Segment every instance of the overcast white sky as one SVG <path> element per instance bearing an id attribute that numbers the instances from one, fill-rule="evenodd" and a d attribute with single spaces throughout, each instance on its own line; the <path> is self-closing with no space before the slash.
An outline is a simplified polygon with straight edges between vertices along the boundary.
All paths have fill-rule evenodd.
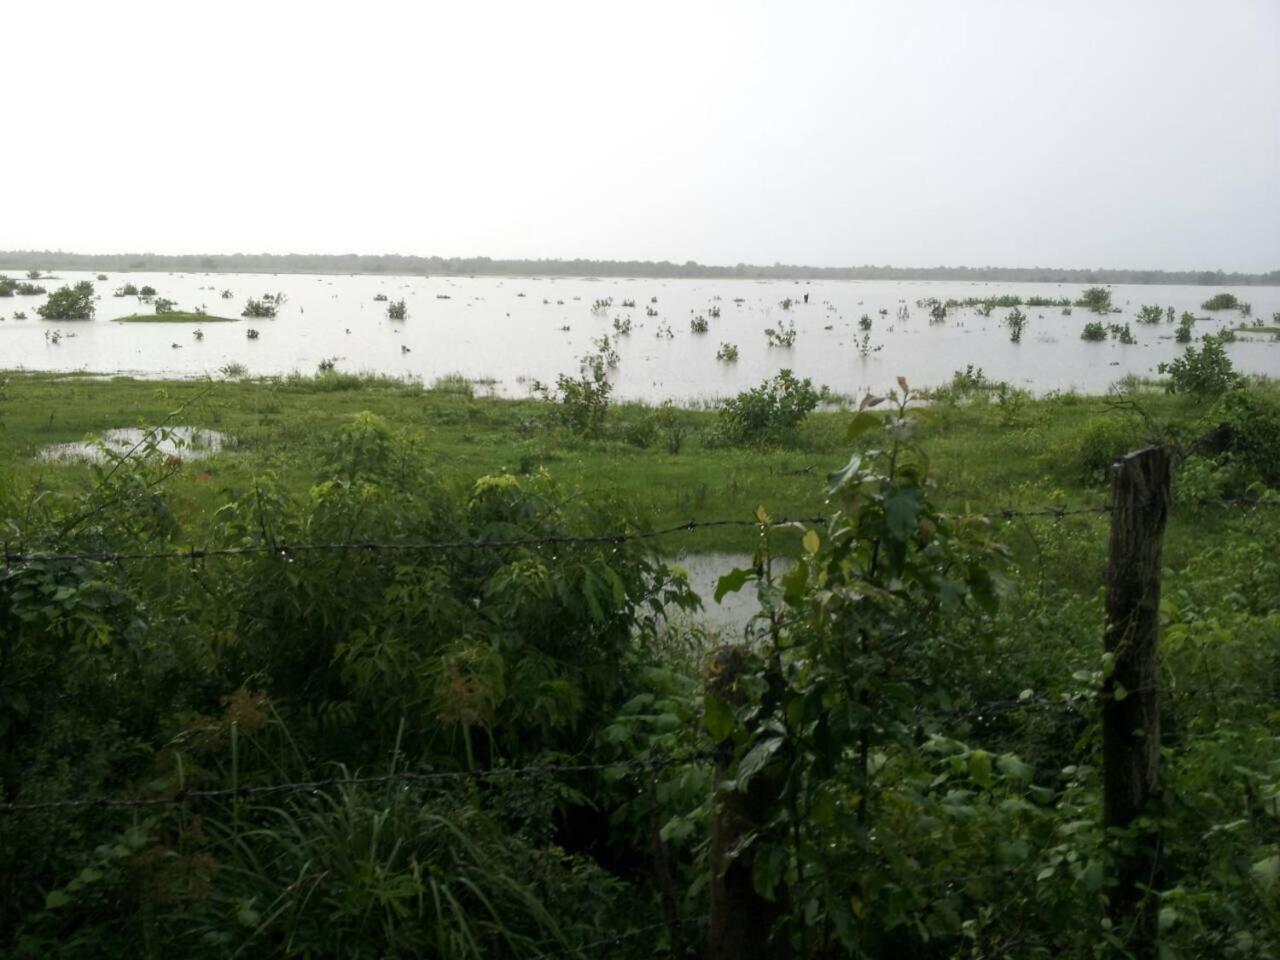
<path id="1" fill-rule="evenodd" d="M 0 248 L 54 248 L 91 252 L 338 252 L 694 260 L 716 263 L 1045 265 L 1266 270 L 1280 268 L 1280 0 L 849 0 L 845 2 L 376 2 L 62 2 L 5 4 L 0 79 L 7 106 L 0 144 Z"/>

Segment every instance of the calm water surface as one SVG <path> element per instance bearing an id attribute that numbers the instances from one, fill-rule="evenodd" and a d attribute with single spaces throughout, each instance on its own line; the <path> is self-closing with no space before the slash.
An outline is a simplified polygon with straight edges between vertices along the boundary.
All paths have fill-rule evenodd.
<path id="1" fill-rule="evenodd" d="M 967 365 L 1037 392 L 1070 388 L 1100 393 L 1125 374 L 1155 375 L 1157 364 L 1181 354 L 1170 324 L 1148 326 L 1135 322 L 1136 309 L 1146 302 L 1206 316 L 1199 306 L 1217 287 L 1114 285 L 1113 301 L 1124 312 L 1099 319 L 1078 308 L 1065 317 L 1058 308 L 1023 308 L 1030 318 L 1020 345 L 1009 342 L 1002 308 L 985 319 L 972 310 L 955 311 L 944 323 L 932 324 L 917 300 L 1005 295 L 1076 298 L 1083 285 L 979 282 L 803 281 L 490 278 L 132 273 L 98 282 L 97 318 L 86 322 L 43 322 L 34 312 L 44 297 L 0 298 L 0 368 L 130 374 L 147 377 L 215 376 L 228 363 L 242 363 L 251 374 L 314 373 L 322 360 L 336 359 L 337 370 L 421 377 L 426 383 L 451 372 L 492 381 L 495 393 L 525 396 L 533 379 L 552 382 L 558 373 L 573 371 L 596 337 L 613 333 L 613 319 L 631 317 L 632 333 L 615 339 L 621 362 L 611 375 L 618 398 L 691 402 L 728 396 L 786 367 L 845 394 L 888 389 L 898 374 L 919 385 L 938 385 Z M 205 323 L 198 342 L 189 323 L 120 324 L 112 319 L 154 307 L 111 294 L 125 282 L 151 286 L 182 309 L 204 306 L 210 314 L 237 317 L 235 323 Z M 1227 348 L 1239 369 L 1280 377 L 1280 341 L 1252 335 Z M 1274 325 L 1272 314 L 1280 311 L 1280 287 L 1225 288 L 1253 305 L 1252 323 Z M 1130 323 L 1137 345 L 1083 342 L 1079 332 L 1089 319 Z M 288 297 L 277 319 L 237 319 L 247 297 L 279 292 Z M 793 321 L 797 334 L 793 348 L 769 347 L 763 330 Z M 1224 311 L 1197 325 L 1197 335 L 1241 324 L 1238 311 Z M 390 321 L 378 293 L 407 302 L 408 320 Z M 864 359 L 857 347 L 860 316 L 871 316 L 871 353 Z M 95 275 L 65 271 L 40 283 L 51 290 Z M 740 348 L 737 364 L 716 361 L 717 346 L 727 341 Z M 689 319 L 708 315 L 709 333 L 692 334 Z M 608 311 L 592 313 L 594 300 L 613 298 Z M 797 302 L 789 311 L 779 305 L 788 296 Z M 249 327 L 259 330 L 258 340 L 245 337 Z M 897 318 L 905 304 L 910 318 Z"/>

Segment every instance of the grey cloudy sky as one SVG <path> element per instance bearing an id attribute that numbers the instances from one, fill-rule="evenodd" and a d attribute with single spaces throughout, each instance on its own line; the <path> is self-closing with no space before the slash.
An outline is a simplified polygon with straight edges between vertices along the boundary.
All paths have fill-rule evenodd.
<path id="1" fill-rule="evenodd" d="M 176 252 L 285 251 L 658 259 L 832 265 L 870 263 L 1266 269 L 1280 268 L 1280 0 L 884 0 L 880 2 L 405 2 L 41 2 L 6 5 L 0 81 L 6 93 L 0 248 Z"/>

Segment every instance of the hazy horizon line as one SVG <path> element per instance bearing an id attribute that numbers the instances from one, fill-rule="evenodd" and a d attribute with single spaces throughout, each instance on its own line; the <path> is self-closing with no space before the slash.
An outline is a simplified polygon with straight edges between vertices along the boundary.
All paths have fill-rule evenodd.
<path id="1" fill-rule="evenodd" d="M 479 254 L 468 256 L 431 254 L 267 252 L 199 253 L 167 253 L 152 251 L 125 251 L 110 253 L 85 253 L 60 249 L 0 249 L 0 270 L 36 266 L 35 259 L 59 261 L 48 265 L 74 270 L 73 262 L 124 269 L 143 270 L 177 262 L 218 273 L 223 261 L 241 262 L 304 261 L 318 267 L 327 264 L 364 265 L 364 269 L 341 270 L 337 272 L 387 272 L 386 267 L 414 264 L 470 265 L 468 272 L 478 272 L 475 267 L 536 268 L 582 266 L 615 272 L 622 268 L 675 277 L 691 276 L 836 277 L 843 275 L 895 274 L 999 274 L 1001 279 L 1016 279 L 1016 275 L 1044 274 L 1075 278 L 1083 276 L 1167 277 L 1198 278 L 1200 283 L 1231 278 L 1239 282 L 1280 281 L 1280 268 L 1261 272 L 1201 268 L 1196 269 L 1054 266 L 1036 265 L 1022 266 L 943 264 L 919 265 L 865 264 L 830 266 L 776 262 L 769 264 L 740 263 L 722 264 L 687 261 L 574 257 L 496 257 Z"/>

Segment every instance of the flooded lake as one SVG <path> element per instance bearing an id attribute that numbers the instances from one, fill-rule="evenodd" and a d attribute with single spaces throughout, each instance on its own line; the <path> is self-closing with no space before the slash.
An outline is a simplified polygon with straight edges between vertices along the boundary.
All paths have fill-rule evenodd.
<path id="1" fill-rule="evenodd" d="M 95 282 L 97 315 L 93 321 L 43 321 L 34 313 L 45 297 L 0 298 L 0 368 L 189 377 L 215 375 L 227 364 L 242 364 L 251 375 L 314 373 L 322 361 L 334 360 L 337 370 L 434 379 L 452 373 L 488 381 L 501 396 L 524 396 L 533 380 L 552 381 L 561 372 L 573 372 L 595 338 L 609 334 L 621 359 L 611 376 L 618 398 L 693 402 L 731 395 L 786 367 L 846 395 L 888 389 L 899 374 L 918 385 L 939 385 L 970 363 L 990 377 L 1041 392 L 1062 388 L 1101 393 L 1125 374 L 1155 375 L 1157 365 L 1182 353 L 1171 324 L 1145 325 L 1135 319 L 1140 304 L 1153 304 L 1209 318 L 1196 324 L 1196 335 L 1250 323 L 1271 326 L 1280 306 L 1280 287 L 1225 288 L 1253 306 L 1253 317 L 1244 321 L 1237 310 L 1209 314 L 1199 307 L 1219 287 L 1114 285 L 1113 302 L 1123 312 L 1099 318 L 1078 307 L 1065 317 L 1059 307 L 1022 307 L 1029 320 L 1020 344 L 1010 343 L 1001 307 L 987 317 L 963 308 L 936 324 L 916 301 L 993 297 L 1004 294 L 1047 298 L 1078 297 L 1084 285 L 945 281 L 806 281 L 501 278 L 130 273 Z M 234 323 L 114 323 L 114 317 L 154 312 L 154 306 L 111 293 L 125 282 L 153 287 L 183 311 L 202 306 L 210 315 L 236 318 Z M 1268 335 L 1244 335 L 1227 349 L 1239 369 L 1280 377 L 1280 343 Z M 1137 344 L 1084 342 L 1079 336 L 1086 321 L 1129 323 Z M 286 297 L 276 319 L 240 319 L 247 298 L 280 292 Z M 794 346 L 768 346 L 765 330 L 794 324 Z M 95 275 L 65 271 L 39 283 L 51 290 Z M 406 302 L 407 320 L 390 320 L 380 295 Z M 737 363 L 717 361 L 717 350 L 724 341 L 738 346 Z M 866 354 L 859 350 L 862 316 L 871 319 Z M 616 337 L 613 323 L 630 318 L 631 334 Z M 705 316 L 708 332 L 692 333 L 690 320 Z M 607 309 L 592 311 L 596 300 L 612 300 Z"/>

